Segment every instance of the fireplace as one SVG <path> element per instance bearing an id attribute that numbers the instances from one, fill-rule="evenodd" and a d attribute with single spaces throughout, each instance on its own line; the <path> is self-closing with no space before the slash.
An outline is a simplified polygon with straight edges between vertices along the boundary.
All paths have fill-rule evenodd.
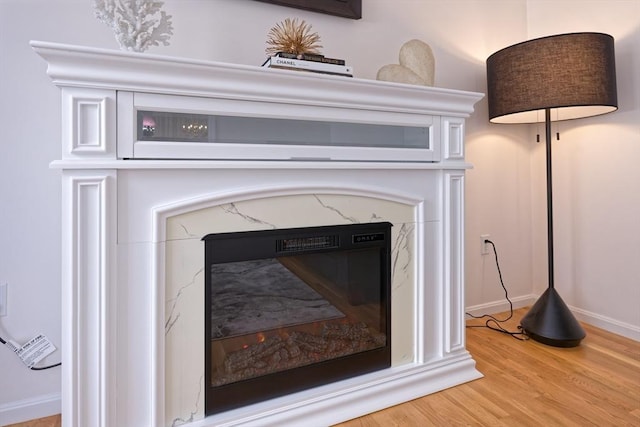
<path id="1" fill-rule="evenodd" d="M 61 158 L 50 165 L 62 171 L 62 413 L 65 426 L 146 426 L 331 425 L 481 377 L 465 345 L 464 300 L 464 171 L 472 166 L 465 161 L 464 137 L 465 121 L 482 94 L 453 90 L 236 65 L 32 41 L 33 48 L 48 62 L 47 73 L 61 90 Z M 380 319 L 391 316 L 391 324 L 372 329 L 373 321 L 363 321 L 391 346 L 391 366 L 206 416 L 204 343 L 211 344 L 211 332 L 205 334 L 205 255 L 203 235 L 343 225 L 391 222 L 390 287 L 380 308 Z M 284 119 L 329 129 L 311 142 L 288 129 L 292 141 L 252 138 L 230 141 L 214 137 L 216 128 L 209 125 L 207 142 L 138 140 L 138 111 L 199 114 L 214 118 L 232 116 L 244 123 L 240 130 L 255 134 L 264 119 L 278 129 Z M 353 292 L 351 302 L 372 300 L 374 294 Z M 348 309 L 332 302 L 342 315 Z M 274 253 L 257 259 L 279 259 Z M 384 352 L 376 347 L 360 353 Z"/>
<path id="2" fill-rule="evenodd" d="M 205 384 L 206 415 L 390 367 L 391 363 L 390 290 L 391 224 L 387 222 L 230 233 L 216 233 L 205 236 Z"/>

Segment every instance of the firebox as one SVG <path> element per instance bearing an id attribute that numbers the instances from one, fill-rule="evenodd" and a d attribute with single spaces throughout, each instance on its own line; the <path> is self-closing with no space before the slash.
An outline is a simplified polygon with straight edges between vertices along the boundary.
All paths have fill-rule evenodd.
<path id="1" fill-rule="evenodd" d="M 205 411 L 208 415 L 389 367 L 391 363 L 391 224 L 387 222 L 210 234 L 204 237 L 205 249 Z"/>

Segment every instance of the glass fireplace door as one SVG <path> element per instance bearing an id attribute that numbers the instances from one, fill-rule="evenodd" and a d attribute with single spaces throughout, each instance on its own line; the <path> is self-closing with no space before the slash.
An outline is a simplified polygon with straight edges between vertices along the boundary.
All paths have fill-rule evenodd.
<path id="1" fill-rule="evenodd" d="M 208 271 L 205 296 L 207 404 L 207 412 L 212 413 L 390 366 L 390 223 L 351 225 L 208 235 L 205 239 L 205 255 Z"/>

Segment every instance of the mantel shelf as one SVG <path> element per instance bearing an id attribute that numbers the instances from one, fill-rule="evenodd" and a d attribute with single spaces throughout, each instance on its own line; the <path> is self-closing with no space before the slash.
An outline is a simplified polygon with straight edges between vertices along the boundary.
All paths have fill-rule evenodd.
<path id="1" fill-rule="evenodd" d="M 213 97 L 229 99 L 246 99 L 287 104 L 326 106 L 367 110 L 385 111 L 466 117 L 473 112 L 473 105 L 484 96 L 480 93 L 379 81 L 277 69 L 267 69 L 257 66 L 241 65 L 147 54 L 77 46 L 32 40 L 31 46 L 48 64 L 47 73 L 57 86 L 101 88 L 131 91 Z"/>

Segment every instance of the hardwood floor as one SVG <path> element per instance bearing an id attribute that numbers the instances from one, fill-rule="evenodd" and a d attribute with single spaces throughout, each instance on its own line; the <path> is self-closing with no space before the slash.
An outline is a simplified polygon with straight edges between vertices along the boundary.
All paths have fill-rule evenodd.
<path id="1" fill-rule="evenodd" d="M 551 347 L 532 341 L 519 341 L 508 335 L 486 329 L 467 328 L 467 346 L 484 378 L 350 421 L 340 424 L 336 427 L 491 426 L 640 426 L 640 343 L 584 324 L 587 335 L 579 347 L 567 349 Z M 41 424 L 23 423 L 11 427 L 60 427 L 60 417 L 50 417 Z M 516 330 L 519 320 L 525 314 L 526 309 L 515 310 L 513 319 L 504 324 L 508 330 Z M 484 321 L 470 320 L 467 325 L 480 325 Z M 504 318 L 506 314 L 498 314 L 498 318 Z"/>
<path id="2" fill-rule="evenodd" d="M 486 377 L 338 425 L 344 427 L 441 426 L 640 426 L 640 343 L 588 325 L 583 325 L 587 335 L 578 348 L 557 348 L 544 345 L 531 340 L 519 341 L 508 335 L 486 329 L 467 328 L 467 346 L 477 363 L 477 367 Z M 526 313 L 526 309 L 519 309 L 505 326 L 510 330 L 516 330 L 520 318 Z M 479 325 L 485 322 L 471 319 L 467 325 Z M 506 318 L 505 313 L 495 317 Z"/>
<path id="3" fill-rule="evenodd" d="M 61 427 L 61 419 L 60 415 L 55 415 L 53 416 L 47 417 L 21 423 L 12 424 L 5 427 Z"/>

